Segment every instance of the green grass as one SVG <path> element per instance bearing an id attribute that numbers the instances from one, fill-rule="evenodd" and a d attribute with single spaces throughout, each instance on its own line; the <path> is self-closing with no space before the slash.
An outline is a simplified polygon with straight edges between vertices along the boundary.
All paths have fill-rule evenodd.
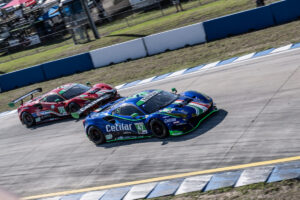
<path id="1" fill-rule="evenodd" d="M 255 2 L 252 0 L 201 0 L 203 5 L 196 7 L 200 3 L 197 1 L 191 1 L 183 4 L 183 8 L 193 8 L 182 12 L 176 13 L 174 7 L 169 7 L 164 10 L 166 16 L 161 17 L 161 11 L 157 10 L 149 12 L 137 14 L 127 17 L 130 24 L 134 24 L 141 23 L 137 25 L 128 27 L 122 25 L 124 20 L 120 20 L 103 26 L 99 28 L 100 33 L 107 33 L 122 27 L 127 27 L 121 30 L 113 32 L 110 36 L 121 34 L 134 34 L 147 35 L 179 27 L 207 20 L 213 18 L 255 7 Z M 104 37 L 86 44 L 76 45 L 72 44 L 72 39 L 68 39 L 58 44 L 53 44 L 20 52 L 6 56 L 0 57 L 0 72 L 5 73 L 25 68 L 45 62 L 50 61 L 88 51 L 102 47 L 134 39 L 136 37 L 123 37 L 118 36 L 114 37 Z M 278 0 L 269 0 L 267 3 L 273 2 Z"/>
<path id="2" fill-rule="evenodd" d="M 262 183 L 254 184 L 246 186 L 234 188 L 229 187 L 211 191 L 207 192 L 194 192 L 180 195 L 176 196 L 167 196 L 163 197 L 153 198 L 153 200 L 199 200 L 203 199 L 207 200 L 216 199 L 242 199 L 240 200 L 249 199 L 253 199 L 276 200 L 284 200 L 282 199 L 291 200 L 296 200 L 300 198 L 300 181 L 296 179 L 297 180 L 289 180 L 266 184 L 268 183 Z"/>

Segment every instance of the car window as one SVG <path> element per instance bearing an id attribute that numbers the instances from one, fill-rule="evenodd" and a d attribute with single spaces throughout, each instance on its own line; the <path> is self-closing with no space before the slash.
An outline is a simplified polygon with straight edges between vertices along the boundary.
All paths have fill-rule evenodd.
<path id="1" fill-rule="evenodd" d="M 132 105 L 124 105 L 120 107 L 119 107 L 112 111 L 112 114 L 116 114 L 125 116 L 129 116 L 133 114 L 134 113 L 136 113 L 141 116 L 142 115 L 143 115 L 145 114 L 136 107 Z"/>
<path id="2" fill-rule="evenodd" d="M 178 97 L 178 95 L 169 92 L 163 91 L 159 93 L 152 97 L 139 107 L 141 108 L 148 113 L 153 113 L 165 107 L 175 101 Z"/>
<path id="3" fill-rule="evenodd" d="M 63 97 L 67 99 L 71 99 L 82 94 L 86 92 L 91 88 L 89 87 L 81 84 L 77 84 L 75 85 L 60 95 L 64 96 Z"/>
<path id="4" fill-rule="evenodd" d="M 58 95 L 54 94 L 53 95 L 49 95 L 43 98 L 43 101 L 46 102 L 56 102 L 57 99 L 61 100 L 59 101 L 63 101 L 65 100 Z"/>

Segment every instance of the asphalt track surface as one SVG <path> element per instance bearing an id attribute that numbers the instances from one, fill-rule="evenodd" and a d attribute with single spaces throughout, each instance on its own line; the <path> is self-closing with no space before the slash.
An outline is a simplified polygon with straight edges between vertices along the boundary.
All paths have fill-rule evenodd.
<path id="1" fill-rule="evenodd" d="M 114 142 L 97 147 L 89 141 L 85 135 L 81 121 L 67 120 L 38 126 L 32 129 L 28 129 L 21 125 L 16 114 L 0 118 L 0 187 L 13 192 L 20 196 L 28 196 L 125 182 L 195 171 L 290 157 L 299 155 L 300 147 L 300 50 L 294 50 L 286 52 L 220 67 L 202 72 L 190 74 L 121 90 L 120 93 L 125 96 L 146 89 L 155 88 L 167 90 L 176 87 L 178 91 L 193 90 L 201 91 L 213 97 L 220 111 L 207 120 L 195 131 L 185 136 L 173 137 L 161 140 L 155 138 L 131 141 Z"/>

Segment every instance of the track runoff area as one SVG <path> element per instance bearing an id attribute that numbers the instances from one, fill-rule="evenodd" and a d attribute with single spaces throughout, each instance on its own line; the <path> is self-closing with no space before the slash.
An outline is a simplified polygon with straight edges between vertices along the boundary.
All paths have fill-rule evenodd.
<path id="1" fill-rule="evenodd" d="M 86 138 L 81 121 L 76 121 L 71 119 L 43 125 L 28 129 L 21 125 L 16 114 L 8 115 L 1 118 L 0 130 L 0 166 L 0 187 L 23 197 L 29 197 L 38 195 L 42 197 L 94 190 L 93 188 L 135 181 L 140 181 L 160 177 L 175 178 L 178 174 L 193 175 L 189 173 L 226 168 L 232 166 L 248 166 L 245 164 L 269 162 L 280 159 L 284 161 L 297 160 L 300 150 L 299 120 L 300 110 L 299 102 L 300 96 L 300 50 L 296 49 L 285 52 L 218 67 L 209 70 L 184 75 L 121 90 L 123 97 L 139 91 L 153 88 L 169 90 L 175 86 L 179 92 L 187 90 L 195 90 L 206 93 L 213 98 L 220 111 L 208 119 L 195 131 L 187 135 L 160 140 L 155 138 L 132 141 L 125 141 L 106 144 L 97 147 Z"/>

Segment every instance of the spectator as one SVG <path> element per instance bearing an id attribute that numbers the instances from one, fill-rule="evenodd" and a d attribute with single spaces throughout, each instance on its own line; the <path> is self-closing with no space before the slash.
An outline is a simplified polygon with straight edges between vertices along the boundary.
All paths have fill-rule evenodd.
<path id="1" fill-rule="evenodd" d="M 179 12 L 181 10 L 182 12 L 183 10 L 180 0 L 172 0 L 173 5 L 177 6 L 176 7 L 177 12 Z M 180 10 L 178 9 L 180 8 Z"/>
<path id="2" fill-rule="evenodd" d="M 257 7 L 265 6 L 265 4 L 264 0 L 256 0 L 256 3 Z"/>

